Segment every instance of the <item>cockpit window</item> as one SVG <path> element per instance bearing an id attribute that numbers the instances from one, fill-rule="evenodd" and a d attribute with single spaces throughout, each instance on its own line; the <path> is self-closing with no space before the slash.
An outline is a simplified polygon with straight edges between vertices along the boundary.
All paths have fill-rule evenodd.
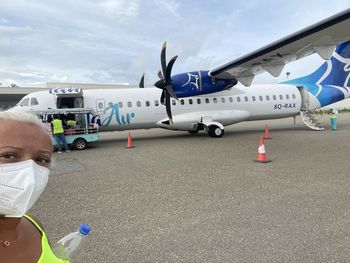
<path id="1" fill-rule="evenodd" d="M 38 105 L 38 102 L 36 98 L 34 97 L 32 97 L 30 102 L 30 106 L 33 106 Z"/>
<path id="2" fill-rule="evenodd" d="M 20 102 L 20 106 L 29 106 L 29 98 L 25 98 L 24 100 Z"/>

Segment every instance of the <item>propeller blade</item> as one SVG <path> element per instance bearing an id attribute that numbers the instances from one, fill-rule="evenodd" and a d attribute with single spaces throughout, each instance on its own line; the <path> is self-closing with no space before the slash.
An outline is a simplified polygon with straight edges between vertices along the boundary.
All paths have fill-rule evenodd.
<path id="1" fill-rule="evenodd" d="M 154 83 L 154 87 L 155 86 L 161 89 L 164 89 L 165 84 L 164 79 L 162 79 L 158 80 L 158 81 Z"/>
<path id="2" fill-rule="evenodd" d="M 166 69 L 166 73 L 165 77 L 166 81 L 170 81 L 171 79 L 171 74 L 172 68 L 178 56 L 173 57 L 171 60 L 170 60 Z"/>
<path id="3" fill-rule="evenodd" d="M 170 123 L 173 124 L 172 114 L 171 112 L 170 97 L 168 93 L 166 93 L 165 98 L 166 99 L 165 102 L 166 110 Z"/>
<path id="4" fill-rule="evenodd" d="M 164 43 L 161 50 L 161 64 L 163 76 L 166 76 L 166 70 L 167 66 L 166 65 L 166 50 L 167 42 L 164 42 Z"/>
<path id="5" fill-rule="evenodd" d="M 172 85 L 168 85 L 164 87 L 166 88 L 165 89 L 170 96 L 177 100 L 178 100 L 177 96 L 173 90 Z"/>
<path id="6" fill-rule="evenodd" d="M 173 89 L 171 77 L 171 74 L 173 66 L 178 56 L 173 57 L 169 62 L 167 66 L 166 59 L 166 50 L 167 42 L 164 42 L 163 46 L 162 46 L 160 58 L 161 62 L 161 70 L 158 71 L 158 74 L 159 80 L 153 85 L 160 89 L 162 89 L 161 98 L 160 96 L 160 101 L 166 108 L 167 115 L 171 124 L 173 123 L 172 115 L 171 110 L 171 97 L 172 97 L 177 100 L 178 100 L 177 96 Z"/>
<path id="7" fill-rule="evenodd" d="M 163 92 L 162 90 L 160 101 L 162 105 L 165 105 L 165 101 L 166 95 L 167 93 L 165 89 L 163 89 Z"/>
<path id="8" fill-rule="evenodd" d="M 160 79 L 164 79 L 163 75 L 160 70 L 159 70 L 157 74 Z"/>
<path id="9" fill-rule="evenodd" d="M 144 88 L 144 81 L 145 73 L 143 73 L 139 83 L 139 88 Z"/>

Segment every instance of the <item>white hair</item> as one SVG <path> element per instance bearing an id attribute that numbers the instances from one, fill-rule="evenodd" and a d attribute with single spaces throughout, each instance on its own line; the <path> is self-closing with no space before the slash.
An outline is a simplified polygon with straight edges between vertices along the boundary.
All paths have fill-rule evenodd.
<path id="1" fill-rule="evenodd" d="M 0 121 L 3 120 L 10 120 L 28 123 L 33 124 L 41 128 L 45 131 L 45 133 L 49 134 L 49 132 L 47 128 L 38 117 L 32 113 L 24 111 L 25 110 L 14 108 L 4 111 L 0 111 Z"/>
<path id="2" fill-rule="evenodd" d="M 50 133 L 48 129 L 39 118 L 38 116 L 32 113 L 24 111 L 24 110 L 16 108 L 14 108 L 4 111 L 0 111 L 0 123 L 3 119 L 4 121 L 9 120 L 17 121 L 21 122 L 28 123 L 35 125 L 43 130 L 46 134 L 50 135 Z M 55 165 L 55 160 L 54 156 L 51 156 L 51 161 L 49 165 L 49 169 L 52 169 Z"/>

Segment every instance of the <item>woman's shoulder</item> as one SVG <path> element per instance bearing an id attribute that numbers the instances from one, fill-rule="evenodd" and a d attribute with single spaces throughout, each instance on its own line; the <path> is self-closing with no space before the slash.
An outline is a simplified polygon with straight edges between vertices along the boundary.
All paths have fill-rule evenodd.
<path id="1" fill-rule="evenodd" d="M 31 222 L 32 223 L 39 228 L 39 230 L 44 231 L 45 231 L 43 225 L 39 219 L 35 216 L 35 215 L 28 213 L 24 215 L 24 219 L 25 218 Z"/>

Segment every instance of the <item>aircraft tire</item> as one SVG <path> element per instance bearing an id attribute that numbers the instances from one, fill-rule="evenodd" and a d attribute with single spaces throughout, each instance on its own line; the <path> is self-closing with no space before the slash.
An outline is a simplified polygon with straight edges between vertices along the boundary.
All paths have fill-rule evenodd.
<path id="1" fill-rule="evenodd" d="M 87 141 L 85 139 L 81 138 L 76 138 L 78 139 L 74 140 L 73 145 L 74 148 L 78 150 L 82 150 L 86 149 L 87 145 Z"/>
<path id="2" fill-rule="evenodd" d="M 219 127 L 215 125 L 210 125 L 208 130 L 208 134 L 210 137 L 219 138 L 223 136 L 224 134 L 224 130 Z"/>

